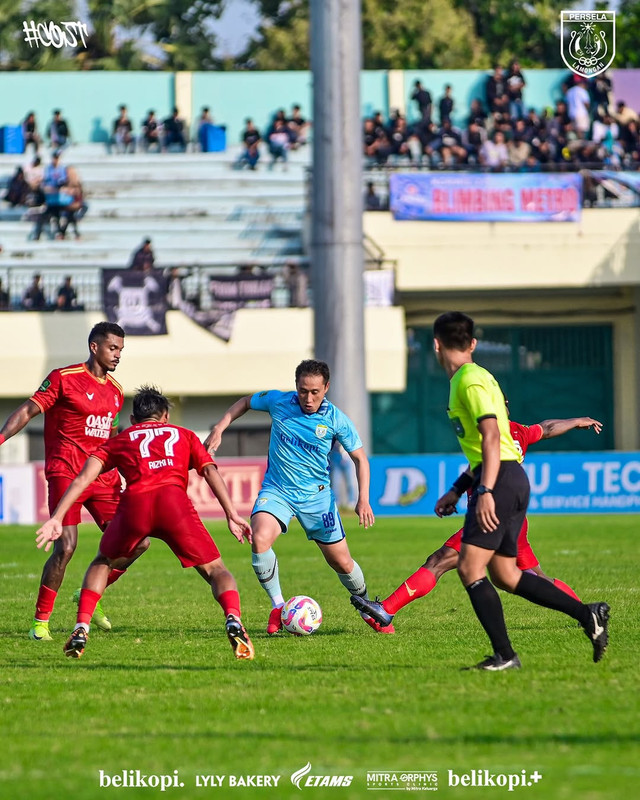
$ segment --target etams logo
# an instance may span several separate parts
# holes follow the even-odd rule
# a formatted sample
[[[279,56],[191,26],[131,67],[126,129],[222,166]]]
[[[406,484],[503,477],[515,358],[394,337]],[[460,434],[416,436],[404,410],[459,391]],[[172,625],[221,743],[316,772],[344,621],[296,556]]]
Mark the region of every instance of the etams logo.
[[[436,770],[408,771],[367,771],[367,790],[403,790],[414,791],[418,790],[429,791],[436,791],[438,788],[438,776]]]
[[[312,768],[311,763],[307,762],[305,766],[295,772],[291,776],[291,781],[298,789],[302,790],[302,787],[346,787],[350,786],[353,780],[353,775],[313,775],[309,774]]]

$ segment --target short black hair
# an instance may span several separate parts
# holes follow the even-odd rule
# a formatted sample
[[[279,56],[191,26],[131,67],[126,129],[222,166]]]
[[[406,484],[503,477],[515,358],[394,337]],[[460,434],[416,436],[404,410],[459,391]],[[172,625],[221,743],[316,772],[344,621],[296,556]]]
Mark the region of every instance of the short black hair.
[[[105,321],[95,324],[89,335],[88,340],[89,345],[93,342],[101,343],[106,339],[108,335],[113,335],[124,339],[125,335],[124,330],[116,323]]]
[[[162,394],[158,388],[152,385],[144,385],[137,389],[133,401],[132,415],[137,423],[150,418],[158,419],[166,412],[170,412],[171,404],[168,398]]]
[[[471,346],[472,341],[475,337],[474,330],[474,322],[472,318],[462,312],[457,311],[442,313],[435,321],[433,327],[433,334],[441,343],[447,349],[465,351]]]
[[[330,371],[326,362],[312,359],[308,359],[302,361],[297,367],[295,373],[295,382],[297,384],[301,377],[307,375],[320,375],[323,379],[324,385],[328,384],[330,379]]]

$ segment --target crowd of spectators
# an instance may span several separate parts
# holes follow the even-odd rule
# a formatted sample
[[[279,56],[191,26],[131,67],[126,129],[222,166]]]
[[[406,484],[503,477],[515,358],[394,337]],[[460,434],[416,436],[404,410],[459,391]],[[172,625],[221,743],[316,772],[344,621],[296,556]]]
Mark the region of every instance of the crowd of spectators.
[[[71,275],[65,276],[63,283],[58,287],[53,296],[48,298],[42,284],[42,277],[41,273],[35,273],[30,284],[22,296],[20,306],[21,310],[34,311],[84,311],[84,306],[78,302],[77,292],[73,284]],[[9,310],[11,306],[9,295],[2,287],[2,282],[0,279],[0,310]]]
[[[273,169],[274,165],[280,161],[286,170],[289,151],[297,149],[307,143],[311,124],[302,114],[300,105],[294,104],[288,117],[285,109],[280,109],[275,113],[263,139],[251,118],[245,119],[245,127],[241,134],[242,153],[234,165],[237,170],[247,167],[251,170],[256,169],[261,156],[261,144],[265,145],[270,156],[269,169]]]
[[[435,105],[431,93],[417,79],[410,98],[416,107],[417,119],[411,123],[396,109],[387,121],[379,111],[363,122],[363,153],[370,167],[407,163],[430,168],[464,167],[468,165],[493,171],[529,171],[607,167],[637,170],[640,166],[639,116],[621,100],[614,102],[612,82],[606,73],[588,81],[572,73],[562,86],[562,95],[553,108],[537,109],[525,106],[526,79],[517,60],[513,60],[507,71],[497,65],[486,81],[484,97],[475,97],[464,115],[464,123],[460,128],[453,124],[456,106],[452,85],[445,85],[443,94]]]

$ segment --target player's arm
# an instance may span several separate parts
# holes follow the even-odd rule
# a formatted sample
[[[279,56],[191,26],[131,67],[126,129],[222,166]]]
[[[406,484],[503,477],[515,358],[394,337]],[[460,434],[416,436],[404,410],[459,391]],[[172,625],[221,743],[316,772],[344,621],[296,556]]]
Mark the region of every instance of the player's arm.
[[[8,418],[0,430],[0,445],[23,429],[31,419],[41,413],[40,407],[29,398],[17,408]]]
[[[492,491],[496,484],[500,467],[500,432],[496,417],[485,417],[478,422],[478,429],[482,436],[482,468],[480,480],[480,484],[485,486]],[[490,532],[495,530],[499,523],[495,510],[494,494],[486,493],[478,496],[476,511],[477,518],[483,532]]]
[[[473,485],[473,476],[469,466],[454,482],[451,487],[436,503],[434,510],[437,516],[442,517],[451,515],[457,512],[457,503],[462,495]]]
[[[214,455],[220,444],[222,435],[232,422],[246,413],[251,408],[250,404],[252,395],[248,395],[241,398],[232,405],[229,408],[218,422],[213,425],[211,432],[204,442],[205,447],[209,453]]]
[[[245,538],[250,544],[252,540],[250,524],[238,514],[228,492],[226,484],[215,465],[211,463],[205,466],[202,472],[202,475],[220,504],[226,516],[229,529],[236,539],[242,544]]]
[[[364,526],[365,529],[373,525],[375,521],[374,515],[369,501],[370,483],[370,469],[369,462],[365,453],[364,448],[361,447],[348,453],[355,466],[358,489],[358,496],[355,511],[359,519],[359,524]]]
[[[52,542],[60,537],[63,529],[62,520],[75,501],[100,474],[103,470],[104,466],[103,462],[94,456],[89,456],[79,474],[72,482],[64,493],[52,515],[36,532],[36,539],[37,547],[41,549],[44,544],[45,553],[49,551]]]
[[[601,432],[603,426],[601,422],[589,417],[577,417],[579,418],[557,419],[549,419],[538,423],[542,429],[543,433],[542,438],[545,439],[556,437],[562,435],[571,430],[576,429],[593,429],[597,435]]]

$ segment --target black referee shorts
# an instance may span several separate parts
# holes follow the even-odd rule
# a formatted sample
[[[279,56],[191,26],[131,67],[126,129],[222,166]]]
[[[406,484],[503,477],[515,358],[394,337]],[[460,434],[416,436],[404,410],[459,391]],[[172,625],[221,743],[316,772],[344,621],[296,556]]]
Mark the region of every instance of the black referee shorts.
[[[497,552],[506,556],[517,557],[517,540],[526,515],[530,492],[529,480],[522,466],[517,461],[502,461],[493,494],[499,525],[495,531],[487,533],[482,532],[476,516],[476,507],[478,499],[477,488],[479,481],[480,467],[470,498],[463,528],[462,542]]]

